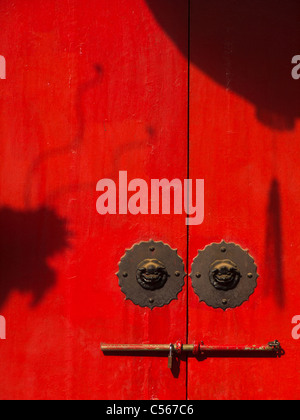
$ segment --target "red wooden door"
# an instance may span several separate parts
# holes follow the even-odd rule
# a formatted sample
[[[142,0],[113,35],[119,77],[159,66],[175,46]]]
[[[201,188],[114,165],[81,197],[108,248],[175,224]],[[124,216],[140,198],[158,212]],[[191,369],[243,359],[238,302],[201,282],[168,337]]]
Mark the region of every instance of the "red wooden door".
[[[299,292],[295,275],[300,247],[299,239],[300,221],[297,202],[300,185],[299,158],[299,110],[300,86],[291,76],[291,60],[299,48],[299,31],[297,22],[300,14],[299,3],[263,2],[205,1],[191,0],[190,145],[190,178],[205,178],[206,194],[205,198],[206,216],[202,226],[191,227],[189,237],[189,262],[208,244],[223,241],[235,243],[248,250],[257,265],[259,276],[254,294],[242,305],[234,309],[213,309],[200,301],[189,284],[189,341],[200,340],[213,345],[259,345],[278,339],[286,353],[282,358],[249,357],[214,357],[198,362],[194,357],[189,360],[188,397],[194,399],[298,399],[300,395],[299,371],[300,365],[298,343],[292,337],[292,317],[299,312]]]
[[[0,399],[9,399],[298,399],[300,395],[298,343],[292,336],[292,319],[298,312],[297,264],[299,252],[297,200],[300,183],[298,148],[299,124],[299,83],[291,78],[291,59],[297,53],[299,5],[295,2],[282,6],[273,2],[173,0],[72,0],[68,1],[6,0],[0,4],[0,52],[7,62],[7,79],[0,81],[1,102],[0,117],[1,136],[0,281],[0,313],[7,321],[7,338],[0,341]],[[255,291],[240,307],[233,309],[215,309],[198,300],[189,277],[178,299],[161,308],[142,308],[124,299],[116,275],[121,256],[135,244],[151,238],[177,248],[190,274],[192,261],[207,245],[224,240],[248,249],[257,264],[259,277]],[[150,183],[152,179],[205,179],[205,218],[203,224],[186,228],[185,215],[99,215],[96,210],[96,183],[105,177],[118,183],[119,171],[128,171],[128,180],[138,178]],[[281,358],[251,357],[183,357],[175,374],[168,369],[165,357],[104,356],[99,347],[100,342],[137,343],[203,342],[208,345],[260,345],[276,339],[280,341],[285,352]]]
[[[7,61],[7,79],[1,82],[1,312],[7,322],[7,340],[1,342],[0,383],[0,399],[184,399],[186,395],[186,370],[183,362],[178,379],[169,374],[165,358],[105,357],[100,351],[100,342],[130,343],[175,341],[186,336],[186,289],[168,306],[150,311],[126,301],[115,276],[121,256],[136,243],[151,239],[167,243],[185,258],[187,251],[187,240],[184,216],[118,215],[100,216],[96,211],[96,185],[100,179],[109,178],[118,183],[119,171],[128,171],[128,179],[176,178],[185,179],[187,171],[187,60],[157,23],[145,2],[138,0],[111,1],[103,0],[40,1],[8,0],[0,4],[1,33],[0,37],[1,53]],[[179,29],[184,49],[188,46],[188,10],[184,2],[178,4]]]

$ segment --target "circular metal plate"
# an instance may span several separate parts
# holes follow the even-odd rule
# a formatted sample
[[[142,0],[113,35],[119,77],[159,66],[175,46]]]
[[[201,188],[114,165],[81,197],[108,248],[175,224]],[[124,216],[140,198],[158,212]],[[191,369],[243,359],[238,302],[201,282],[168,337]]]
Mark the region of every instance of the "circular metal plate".
[[[119,271],[117,274],[122,292],[126,295],[126,300],[131,300],[134,304],[152,309],[156,307],[161,307],[168,304],[177,297],[182,290],[184,283],[184,279],[186,275],[182,258],[178,256],[177,251],[162,242],[156,242],[152,240],[147,242],[143,242],[136,244],[130,249],[126,251],[119,264]]]
[[[208,246],[203,250],[199,252],[192,265],[192,271],[191,275],[193,287],[201,302],[205,302],[209,306],[225,310],[229,308],[234,308],[239,306],[249,299],[250,295],[253,294],[257,284],[257,267],[253,259],[246,250],[244,250],[239,246],[233,243],[226,243],[224,241],[218,244],[214,243]]]

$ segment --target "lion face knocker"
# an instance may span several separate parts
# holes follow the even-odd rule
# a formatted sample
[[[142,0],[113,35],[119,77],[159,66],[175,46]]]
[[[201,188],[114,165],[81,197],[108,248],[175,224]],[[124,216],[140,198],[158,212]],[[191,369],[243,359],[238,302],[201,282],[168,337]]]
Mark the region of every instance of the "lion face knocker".
[[[238,266],[230,260],[217,260],[211,265],[209,274],[210,280],[212,284],[216,289],[221,290],[225,290],[225,291],[234,289],[240,281],[241,275],[238,269]]]
[[[168,278],[168,274],[165,265],[159,261],[155,259],[147,259],[140,263],[137,269],[137,281],[144,289],[149,290],[156,290],[162,288],[165,284]]]

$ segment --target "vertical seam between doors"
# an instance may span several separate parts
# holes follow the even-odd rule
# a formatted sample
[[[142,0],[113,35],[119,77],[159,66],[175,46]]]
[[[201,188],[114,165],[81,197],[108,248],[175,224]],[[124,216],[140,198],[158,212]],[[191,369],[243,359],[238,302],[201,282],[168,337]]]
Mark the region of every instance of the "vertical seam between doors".
[[[191,178],[190,177],[190,74],[191,52],[191,0],[187,0],[188,14],[188,60],[187,89],[187,149],[187,179]],[[188,224],[187,227],[187,278],[186,285],[187,283],[186,304],[187,311],[186,314],[186,343],[190,342],[189,341],[189,238],[190,228]],[[189,368],[189,359],[187,355],[186,360],[186,400],[188,400],[188,394]]]

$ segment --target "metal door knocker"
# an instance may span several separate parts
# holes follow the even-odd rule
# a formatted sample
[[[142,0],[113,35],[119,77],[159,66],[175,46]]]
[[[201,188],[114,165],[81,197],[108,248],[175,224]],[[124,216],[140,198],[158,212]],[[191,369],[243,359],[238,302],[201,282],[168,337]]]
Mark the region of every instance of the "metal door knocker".
[[[144,289],[149,290],[154,290],[161,289],[165,284],[168,278],[168,273],[166,268],[164,264],[159,261],[155,259],[146,259],[138,266],[137,271],[137,281]]]
[[[254,293],[257,283],[258,273],[254,260],[247,251],[243,250],[239,245],[222,241],[220,244],[214,243],[208,246],[203,250],[198,252],[198,256],[193,260],[191,277],[193,287],[201,302],[205,302],[209,306],[225,310],[229,308],[234,308],[239,306],[249,299],[250,295]]]
[[[215,288],[219,290],[223,290],[227,291],[235,288],[240,280],[241,274],[236,264],[230,260],[216,260],[210,267],[209,277],[212,284]]]
[[[151,240],[149,241],[136,244],[130,249],[126,251],[119,264],[119,272],[117,273],[119,280],[119,284],[123,293],[126,295],[126,300],[130,300],[135,304],[142,307],[148,307],[151,309],[169,304],[172,300],[177,299],[178,294],[181,292],[184,285],[184,279],[186,275],[182,258],[177,254],[177,250],[172,249],[169,245]]]

